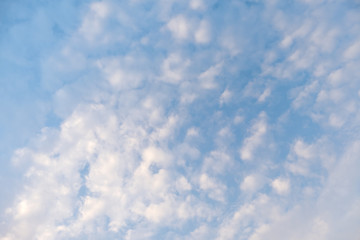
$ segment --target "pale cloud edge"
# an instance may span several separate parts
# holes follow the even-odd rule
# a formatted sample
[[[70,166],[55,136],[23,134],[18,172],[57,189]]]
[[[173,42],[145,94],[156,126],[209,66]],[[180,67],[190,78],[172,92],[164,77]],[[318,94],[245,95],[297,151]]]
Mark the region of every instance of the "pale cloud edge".
[[[360,178],[358,173],[360,150],[359,72],[360,56],[360,4],[356,1],[295,1],[291,3],[280,1],[204,1],[200,0],[178,1],[69,1],[59,3],[48,2],[21,4],[17,1],[2,3],[8,14],[4,14],[0,31],[4,34],[0,46],[4,53],[0,59],[6,68],[0,71],[1,80],[8,91],[1,97],[4,116],[0,123],[8,127],[0,141],[4,162],[0,180],[1,190],[6,196],[1,204],[0,239],[220,239],[300,239],[343,239],[356,240],[360,234]],[[23,118],[29,118],[30,123],[24,124]],[[9,136],[22,132],[19,138]]]

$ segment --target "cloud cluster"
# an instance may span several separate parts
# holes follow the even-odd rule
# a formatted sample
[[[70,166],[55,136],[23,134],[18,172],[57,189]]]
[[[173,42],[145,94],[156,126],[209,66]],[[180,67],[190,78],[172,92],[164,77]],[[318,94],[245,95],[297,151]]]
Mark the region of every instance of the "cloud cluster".
[[[5,208],[0,223],[0,239],[213,239],[356,239],[359,235],[359,167],[359,70],[360,38],[358,8],[353,8],[345,1],[296,1],[292,3],[277,1],[141,1],[134,0],[126,2],[97,1],[78,4],[76,27],[59,15],[57,32],[63,32],[65,36],[51,46],[39,46],[43,39],[35,39],[27,44],[42,50],[44,55],[35,63],[39,76],[38,86],[49,96],[38,105],[48,107],[41,116],[52,113],[59,121],[42,128],[28,143],[14,152],[12,160],[14,166],[24,171],[24,180],[12,203]],[[54,9],[54,5],[38,6],[40,13],[29,16],[36,26],[44,19],[51,18],[40,9]],[[25,32],[11,26],[11,31]]]

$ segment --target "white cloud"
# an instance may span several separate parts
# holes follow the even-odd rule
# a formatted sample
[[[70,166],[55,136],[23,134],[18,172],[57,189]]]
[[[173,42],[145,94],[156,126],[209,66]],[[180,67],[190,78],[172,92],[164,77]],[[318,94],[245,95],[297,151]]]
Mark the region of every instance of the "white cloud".
[[[360,143],[356,141],[349,144],[347,148],[339,158],[337,164],[330,169],[328,173],[330,177],[325,180],[324,187],[319,190],[317,197],[309,199],[300,203],[289,211],[283,212],[277,217],[258,227],[259,230],[266,225],[266,227],[263,231],[254,231],[250,239],[300,239],[312,240],[310,239],[334,240],[345,236],[350,239],[355,239],[359,231],[355,226],[359,219],[357,214],[359,211],[358,204],[359,200],[358,193],[353,189],[357,187],[355,183],[358,176],[356,172],[357,163],[356,158]]]
[[[312,81],[314,82],[311,82],[302,89],[296,94],[295,98],[292,103],[294,108],[297,109],[303,106],[309,101],[309,97],[313,94],[318,90],[319,84],[317,81]]]
[[[254,230],[254,223],[257,225],[267,221],[269,219],[276,219],[278,214],[267,195],[261,194],[251,201],[241,205],[229,216],[222,222],[218,231],[216,239],[220,240],[225,239],[250,239],[251,236]]]
[[[98,16],[102,18],[106,18],[104,17],[108,16],[109,11],[109,7],[106,3],[102,2],[95,2],[97,3],[92,3],[90,7],[91,10]]]
[[[206,225],[202,225],[196,229],[192,232],[191,233],[189,238],[186,239],[197,240],[205,240],[210,238],[211,236],[212,229],[206,226]]]
[[[184,40],[188,38],[190,36],[191,26],[188,19],[184,16],[182,15],[178,15],[170,20],[167,24],[167,27],[171,32],[174,38],[178,39],[179,40]]]
[[[231,128],[229,127],[225,127],[221,129],[220,129],[218,133],[219,136],[224,138],[224,137],[228,138],[232,137],[233,133],[232,135]]]
[[[225,89],[223,93],[221,95],[219,101],[221,106],[222,105],[225,103],[227,103],[231,100],[232,94],[232,92],[227,89]]]
[[[190,127],[187,131],[186,136],[190,137],[194,137],[199,136],[199,132],[197,128],[193,127],[191,129]]]
[[[165,221],[167,219],[174,209],[173,206],[170,205],[170,202],[163,202],[159,204],[152,204],[148,207],[146,208],[145,213],[146,218],[153,222],[158,223]]]
[[[264,178],[260,175],[256,174],[251,174],[253,175],[249,175],[244,178],[240,186],[240,189],[243,191],[253,193],[257,191],[263,186],[264,182]]]
[[[259,96],[258,101],[259,102],[263,102],[269,97],[271,93],[271,89],[270,88],[266,88],[263,93]]]
[[[181,97],[180,101],[182,102],[180,103],[187,104],[194,102],[194,101],[197,97],[197,95],[195,94],[188,93],[184,93]]]
[[[219,36],[221,45],[231,56],[235,56],[241,53],[241,47],[239,46],[240,44],[238,40],[234,34],[233,34],[235,30],[233,29],[225,29],[221,36]]]
[[[143,161],[143,165],[144,163],[146,167],[148,167],[153,163],[159,164],[159,166],[164,167],[170,164],[171,163],[172,157],[171,155],[166,153],[160,149],[153,147],[149,147],[144,150],[142,154]]]
[[[136,60],[129,56],[130,57],[126,57],[120,61],[117,59],[103,59],[97,62],[97,65],[104,74],[106,79],[110,84],[113,89],[120,90],[135,88],[141,84],[143,76],[136,71],[131,69],[137,63]]]
[[[274,180],[273,180],[271,184],[271,185],[275,192],[281,195],[285,195],[289,193],[291,188],[290,185],[290,181],[287,179],[278,178]]]
[[[81,216],[80,221],[84,222],[84,224],[87,224],[89,222],[93,221],[101,215],[104,210],[105,204],[104,206],[104,202],[100,199],[87,196],[84,200],[83,204],[80,210],[80,214]]]
[[[151,137],[158,140],[159,141],[166,139],[168,139],[172,137],[174,129],[178,126],[180,125],[179,118],[178,116],[171,115],[165,120],[167,120],[164,124],[164,125],[160,127],[155,131],[151,134]]]
[[[314,177],[319,174],[315,173],[321,169],[328,169],[332,167],[335,161],[335,157],[332,144],[327,138],[321,138],[311,144],[309,144],[300,139],[295,140],[291,148],[291,151],[288,157],[288,161],[285,165],[288,170],[292,173],[309,177]]]
[[[201,189],[207,192],[209,197],[217,201],[221,202],[225,202],[226,198],[225,194],[226,188],[226,186],[217,181],[217,180],[210,177],[206,174],[201,174],[200,178],[199,179],[199,184]]]
[[[239,115],[235,116],[235,117],[233,121],[235,125],[236,123],[236,125],[242,123],[244,121],[244,117]]]
[[[203,20],[200,23],[198,28],[195,33],[195,40],[197,43],[204,44],[209,43],[211,39],[210,26],[210,25],[207,21]]]
[[[161,67],[162,69],[162,73],[161,80],[167,82],[176,84],[184,80],[186,67],[187,68],[190,64],[190,60],[184,59],[182,59],[180,55],[173,53],[175,54],[170,54],[163,62]]]
[[[14,217],[14,225],[18,227],[31,219],[35,227],[29,224],[27,229],[15,234],[19,237],[26,238],[35,234],[46,234],[41,228],[45,222],[54,236],[56,235],[57,221],[72,216],[72,212],[80,205],[79,212],[79,217],[72,220],[73,227],[66,228],[70,232],[61,233],[75,235],[82,231],[94,231],[96,223],[100,217],[109,216],[111,228],[115,231],[125,224],[124,219],[128,218],[131,212],[136,213],[136,205],[132,205],[129,201],[133,198],[138,199],[134,203],[146,201],[145,199],[156,200],[163,199],[164,203],[161,205],[153,204],[146,207],[145,216],[151,221],[157,222],[170,214],[168,206],[173,203],[166,200],[169,188],[169,182],[175,181],[167,169],[171,166],[172,156],[157,147],[149,147],[142,150],[142,162],[137,166],[137,158],[131,153],[136,150],[137,145],[133,143],[132,135],[137,136],[136,141],[140,142],[144,140],[141,136],[141,129],[124,128],[126,123],[122,124],[122,131],[126,130],[125,139],[120,140],[116,135],[119,130],[119,123],[113,113],[103,106],[89,105],[76,112],[64,122],[61,129],[52,145],[48,146],[50,153],[46,153],[47,149],[42,149],[40,144],[39,155],[42,151],[48,163],[42,161],[38,163],[38,154],[33,156],[33,167],[29,169],[27,176],[29,180],[29,187],[25,193],[24,200],[20,200],[14,209],[8,210]],[[85,187],[96,196],[86,196],[80,202],[74,201],[82,183],[79,172],[86,161],[90,172],[85,179]],[[185,190],[189,189],[189,185],[183,179],[180,186]],[[126,176],[134,170],[133,176],[129,175],[126,186],[124,181]],[[121,149],[116,150],[115,146],[123,141]],[[56,201],[57,198],[59,206],[50,203]],[[55,158],[48,155],[60,155]],[[46,135],[41,138],[46,142]],[[96,152],[96,157],[92,156]],[[51,191],[45,189],[55,189]],[[53,188],[49,186],[57,186]]]
[[[220,151],[214,151],[210,152],[209,156],[205,157],[203,164],[203,171],[212,173],[213,174],[224,174],[226,170],[230,169],[233,165],[233,162],[230,156],[224,152]]]
[[[217,87],[216,81],[216,77],[221,73],[223,67],[223,63],[219,63],[211,67],[199,75],[198,80],[199,78],[200,84],[201,86],[206,89],[213,89]]]
[[[344,78],[343,69],[338,69],[334,71],[328,76],[328,79],[331,85],[336,86],[337,86],[344,82],[345,79]]]
[[[255,80],[248,82],[245,88],[243,93],[245,97],[249,97],[256,98],[258,103],[261,103],[265,101],[271,94],[271,88],[269,87],[265,87],[263,81],[256,79],[258,80]]]
[[[329,124],[334,127],[339,128],[343,126],[345,122],[345,119],[344,121],[343,116],[336,114],[331,114],[329,117]]]
[[[352,59],[357,58],[360,56],[360,42],[358,41],[354,43],[349,47],[345,50],[344,54],[344,58],[348,59]]]
[[[294,147],[294,151],[297,156],[302,158],[309,159],[313,157],[314,157],[314,151],[313,146],[309,146],[305,144],[302,140],[297,140],[295,143]]]
[[[252,126],[250,131],[251,135],[244,140],[243,143],[242,147],[240,149],[240,158],[246,161],[251,160],[254,158],[255,151],[256,151],[258,147],[260,147],[264,140],[265,135],[268,127],[266,121],[266,113],[262,112]]]
[[[184,178],[183,176],[179,178],[176,182],[177,189],[180,191],[188,191],[192,189],[192,188],[191,184],[187,181],[185,177]]]
[[[204,10],[205,6],[204,2],[202,1],[204,0],[190,0],[190,3],[189,4],[191,9],[196,10]]]
[[[62,119],[58,127],[45,128],[23,148],[16,151],[12,162],[25,171],[22,191],[17,194],[0,223],[1,237],[12,239],[65,239],[86,238],[107,239],[115,236],[122,239],[328,239],[351,239],[359,234],[358,160],[359,90],[357,14],[354,9],[350,15],[347,4],[333,2],[324,5],[296,3],[284,6],[278,1],[216,2],[170,0],[153,4],[147,1],[132,1],[128,3],[91,2],[88,10],[79,21],[79,28],[65,37],[56,53],[43,53],[47,63],[42,66],[43,81],[53,98],[52,111]],[[17,64],[26,65],[29,60],[16,59]],[[274,122],[280,123],[277,127],[268,127]],[[276,148],[273,154],[267,154],[270,148]],[[307,11],[305,19],[299,10]],[[247,120],[255,116],[247,128]],[[276,179],[273,174],[283,173]],[[340,16],[337,7],[344,13]],[[238,152],[243,161],[238,161]]]
[[[103,28],[104,20],[108,17],[110,10],[110,9],[107,3],[105,2],[95,2],[90,5],[90,9],[91,9],[84,19],[82,25],[79,30],[79,32],[83,35],[86,40],[92,43],[96,42],[94,41],[98,41],[102,38],[99,39],[103,33],[104,27]]]
[[[280,46],[284,48],[286,48],[290,46],[292,44],[293,40],[291,36],[285,36],[283,40],[281,42]]]

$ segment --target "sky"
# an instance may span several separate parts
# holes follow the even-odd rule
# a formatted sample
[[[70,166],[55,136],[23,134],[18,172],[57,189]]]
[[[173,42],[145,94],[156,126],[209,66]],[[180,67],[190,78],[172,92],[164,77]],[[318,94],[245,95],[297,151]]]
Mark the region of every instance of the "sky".
[[[65,0],[61,1],[39,0],[1,0],[0,7],[0,240],[37,239],[41,240],[80,239],[111,239],[140,240],[144,239],[195,240],[315,240],[360,239],[360,0],[297,0],[291,1],[269,0],[133,0],[121,1]]]

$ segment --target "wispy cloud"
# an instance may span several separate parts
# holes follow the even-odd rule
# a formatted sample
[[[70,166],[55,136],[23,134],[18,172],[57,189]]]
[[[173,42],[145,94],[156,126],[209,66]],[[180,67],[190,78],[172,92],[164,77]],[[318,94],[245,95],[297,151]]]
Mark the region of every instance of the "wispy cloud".
[[[257,120],[253,123],[252,128],[251,126],[250,136],[244,139],[243,145],[240,149],[240,155],[241,159],[245,160],[245,161],[253,159],[256,151],[258,147],[259,147],[264,143],[264,139],[265,135],[267,132],[268,128],[266,120],[266,116],[265,112],[261,112]]]
[[[58,3],[20,3],[5,1],[2,5],[5,13],[0,16],[1,83],[0,156],[5,161],[0,168],[1,217],[0,222],[0,239],[199,239],[355,239],[359,234],[359,162],[359,91],[359,5],[354,1],[297,1],[289,3],[278,1],[204,1],[200,0],[178,1],[81,1],[77,3],[71,0]]]

